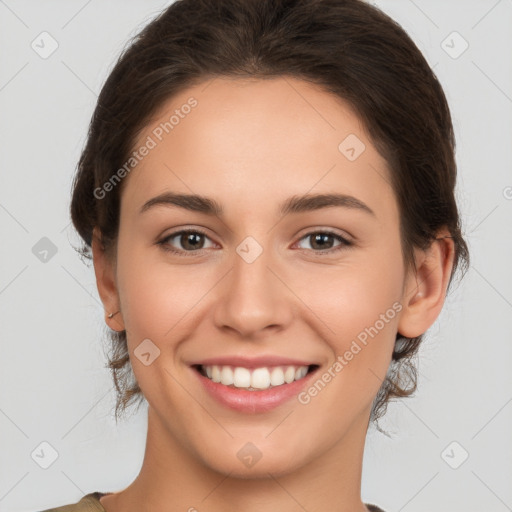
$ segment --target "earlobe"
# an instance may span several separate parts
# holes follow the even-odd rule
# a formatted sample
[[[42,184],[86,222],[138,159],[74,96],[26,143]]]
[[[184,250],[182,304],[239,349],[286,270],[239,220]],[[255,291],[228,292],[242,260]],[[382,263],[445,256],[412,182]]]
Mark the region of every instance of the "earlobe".
[[[446,231],[442,231],[426,250],[417,249],[415,253],[416,263],[416,272],[413,268],[407,278],[402,300],[403,308],[398,325],[398,332],[405,337],[412,338],[422,335],[435,321],[442,310],[453,266],[455,253],[453,240]]]
[[[91,246],[93,257],[93,261],[96,280],[99,295],[105,309],[105,322],[113,331],[121,331],[125,329],[119,305],[119,299],[115,276],[115,267],[113,262],[105,250],[101,240],[101,235],[99,229],[94,227]]]

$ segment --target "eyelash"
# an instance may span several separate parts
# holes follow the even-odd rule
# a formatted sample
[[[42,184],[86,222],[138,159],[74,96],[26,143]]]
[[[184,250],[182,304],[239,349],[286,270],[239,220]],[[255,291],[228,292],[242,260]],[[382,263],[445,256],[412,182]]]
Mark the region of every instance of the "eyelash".
[[[164,251],[186,257],[195,256],[202,251],[207,249],[199,249],[194,251],[178,250],[171,247],[168,243],[169,240],[183,234],[200,234],[208,238],[208,235],[200,229],[184,229],[186,230],[177,231],[168,235],[163,239],[156,243],[161,246]],[[328,249],[321,250],[307,249],[301,249],[304,250],[313,251],[313,253],[320,255],[331,254],[355,245],[353,242],[330,230],[320,230],[316,231],[311,231],[300,238],[299,241],[316,234],[322,234],[329,235],[341,242],[338,246]]]

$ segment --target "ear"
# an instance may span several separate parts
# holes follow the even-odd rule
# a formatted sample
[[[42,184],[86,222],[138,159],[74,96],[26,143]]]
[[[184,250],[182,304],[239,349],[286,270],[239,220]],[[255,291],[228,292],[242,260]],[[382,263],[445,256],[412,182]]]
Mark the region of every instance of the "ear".
[[[125,328],[120,309],[120,305],[115,275],[115,264],[106,252],[102,243],[99,229],[96,226],[93,230],[92,242],[91,247],[93,255],[93,262],[98,292],[105,309],[105,322],[113,331],[123,331]],[[115,314],[110,318],[107,316],[111,313]]]
[[[443,229],[437,234],[436,238],[426,250],[415,249],[416,271],[412,268],[406,279],[402,301],[403,307],[398,325],[398,332],[405,337],[412,338],[422,335],[433,324],[442,310],[451,273],[453,266],[455,253],[453,240],[447,230]]]

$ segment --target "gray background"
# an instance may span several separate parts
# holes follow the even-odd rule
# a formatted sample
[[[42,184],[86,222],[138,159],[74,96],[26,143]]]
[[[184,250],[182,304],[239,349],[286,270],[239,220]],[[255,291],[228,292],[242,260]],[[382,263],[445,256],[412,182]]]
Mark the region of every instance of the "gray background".
[[[146,408],[116,427],[111,412],[115,400],[102,344],[104,330],[103,309],[98,297],[92,267],[85,266],[71,247],[79,243],[68,218],[71,181],[99,90],[124,44],[170,1],[56,1],[0,0],[0,138],[1,148],[0,227],[2,235],[0,269],[0,511],[33,511],[73,502],[87,492],[120,490],[136,478],[142,462],[146,429]],[[391,405],[382,424],[394,434],[391,440],[373,429],[368,434],[363,477],[363,500],[381,505],[388,512],[424,512],[431,511],[500,512],[512,509],[512,324],[512,229],[512,0],[444,1],[383,0],[375,3],[402,25],[417,43],[444,86],[452,111],[456,133],[459,174],[458,197],[473,263],[463,282],[454,287],[419,354],[419,390],[413,398]],[[52,40],[42,33],[46,30],[59,45],[53,54],[44,59],[31,47],[32,41],[40,53],[51,49]],[[51,450],[43,442],[51,444],[58,457],[46,470],[42,466],[51,462]],[[40,251],[49,245],[46,236],[56,248],[44,257]]]

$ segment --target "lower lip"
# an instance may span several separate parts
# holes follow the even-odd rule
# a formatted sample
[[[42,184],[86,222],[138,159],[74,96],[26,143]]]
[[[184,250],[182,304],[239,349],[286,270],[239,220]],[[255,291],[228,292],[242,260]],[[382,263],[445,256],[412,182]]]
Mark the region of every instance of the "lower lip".
[[[269,411],[279,406],[292,398],[297,396],[300,392],[309,382],[318,369],[316,368],[301,379],[288,384],[285,384],[267,389],[268,390],[250,391],[239,388],[233,388],[215,382],[204,376],[197,370],[192,368],[193,372],[197,375],[201,383],[209,394],[221,404],[239,412],[250,413],[259,413]]]

